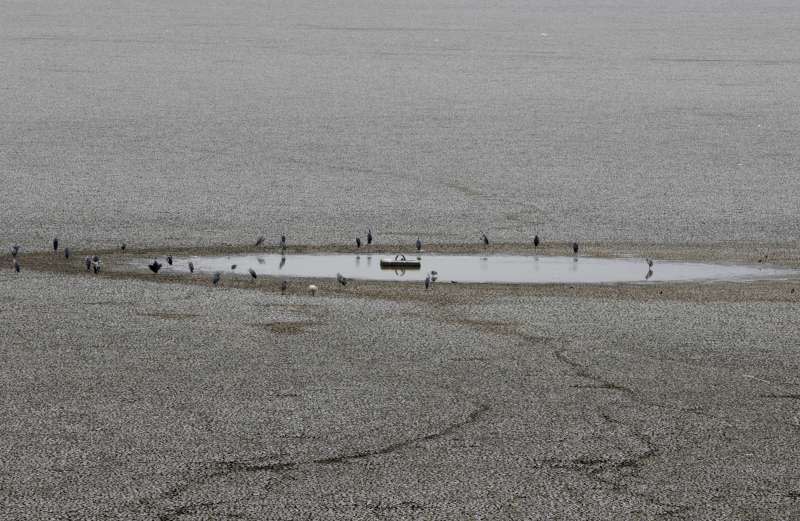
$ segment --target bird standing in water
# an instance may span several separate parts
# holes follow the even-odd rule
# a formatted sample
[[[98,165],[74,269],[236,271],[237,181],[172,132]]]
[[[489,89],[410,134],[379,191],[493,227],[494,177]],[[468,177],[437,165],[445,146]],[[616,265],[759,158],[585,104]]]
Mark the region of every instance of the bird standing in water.
[[[158,273],[162,266],[161,262],[160,264],[155,258],[153,262],[148,265],[149,269],[154,273]]]
[[[257,277],[257,275],[254,269],[250,267],[248,271],[250,275],[253,279],[256,279]]]
[[[193,262],[190,261],[188,264],[188,267],[191,274],[193,274],[195,269]]]
[[[219,272],[215,272],[212,279],[212,284],[215,286],[217,286],[221,279],[222,273],[218,271]]]
[[[168,265],[173,265],[173,257],[170,255],[169,255],[166,257]]]
[[[286,249],[286,237],[283,233],[281,236],[281,243],[280,241],[281,248],[284,252]]]

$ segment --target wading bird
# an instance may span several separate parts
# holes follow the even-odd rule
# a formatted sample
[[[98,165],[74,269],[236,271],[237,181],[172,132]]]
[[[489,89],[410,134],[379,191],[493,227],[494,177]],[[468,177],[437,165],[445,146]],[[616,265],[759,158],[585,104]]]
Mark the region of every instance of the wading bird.
[[[337,273],[337,277],[336,275],[337,280],[342,286],[346,286],[348,282],[348,279],[344,277],[341,273]]]
[[[188,267],[191,274],[193,274],[195,269],[193,262],[190,261],[188,264]]]
[[[153,262],[148,265],[149,269],[154,273],[158,273],[162,266],[162,264],[158,262],[158,261],[154,259]]]
[[[283,233],[281,236],[281,240],[280,245],[281,245],[281,249],[284,250],[286,249],[286,237]]]
[[[573,242],[572,244],[572,248],[575,255],[577,255],[579,250],[579,246],[577,242]]]
[[[540,243],[540,239],[538,235],[538,234],[534,237],[533,241],[534,247],[537,249]]]
[[[52,243],[54,252],[58,250],[59,242],[58,238],[57,237],[53,239]]]
[[[424,283],[426,291],[427,290],[430,288],[432,280],[430,275],[429,273],[426,277]]]
[[[286,262],[286,257],[284,256],[283,255],[279,263],[279,269],[282,269]]]
[[[646,261],[648,265],[649,268],[652,268],[654,264],[653,260],[649,258],[647,258]]]
[[[70,255],[70,251],[69,247],[66,247],[64,251],[64,255],[66,259],[69,259]]]
[[[415,244],[417,251],[421,251],[422,244],[420,239],[418,237]]]
[[[124,252],[125,252],[126,248],[126,243],[123,242],[120,247],[121,251]]]
[[[221,279],[222,273],[218,271],[219,272],[215,272],[212,279],[212,283],[215,287],[219,283]]]
[[[356,244],[357,248],[361,248],[362,243],[360,237],[356,237]]]
[[[257,275],[254,269],[253,268],[249,268],[249,273],[252,278],[255,279],[257,278]]]
[[[21,247],[17,244],[15,244],[10,249],[12,257],[16,257],[19,252],[20,248]]]
[[[484,247],[488,247],[489,243],[489,240],[485,233],[482,233],[482,238],[484,245]]]
[[[311,295],[314,296],[315,296],[318,290],[318,286],[312,284],[308,286],[308,289]]]
[[[371,230],[372,229],[368,229],[367,238],[367,245],[371,245],[373,241],[373,238]]]
[[[437,281],[438,279],[438,272],[434,270],[433,269],[430,273],[432,283]]]
[[[645,280],[649,280],[653,275],[653,273],[654,273],[652,269],[649,269],[645,277]]]
[[[232,272],[233,270],[234,272],[237,267],[237,264],[232,264],[231,267]]]
[[[20,273],[20,266],[16,258],[14,258],[13,261],[13,266],[16,273]]]
[[[173,265],[173,257],[170,255],[169,254],[166,258],[168,265]]]

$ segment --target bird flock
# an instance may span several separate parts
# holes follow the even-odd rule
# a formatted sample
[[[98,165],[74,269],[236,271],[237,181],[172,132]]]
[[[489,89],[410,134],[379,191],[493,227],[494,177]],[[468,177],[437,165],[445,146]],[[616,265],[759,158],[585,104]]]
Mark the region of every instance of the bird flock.
[[[99,255],[86,255],[84,262],[86,271],[98,274],[102,271],[102,262]],[[17,273],[21,273],[21,266],[18,259],[21,249],[20,244],[15,244],[10,247],[13,270]],[[282,234],[279,241],[279,245],[282,255],[279,268],[283,267],[286,261],[287,240],[286,235]],[[430,271],[424,279],[425,290],[431,290],[438,277],[438,272]],[[153,274],[158,274],[164,265],[157,258],[147,265]],[[654,261],[648,257],[646,261],[648,268],[644,280],[650,280],[654,273]],[[213,286],[219,285],[222,280],[223,272],[215,271],[210,279]],[[344,287],[352,280],[337,272],[336,278],[338,283]],[[577,261],[580,248],[578,242],[572,242],[571,247],[575,261]],[[485,232],[481,232],[480,239],[485,249],[490,246],[490,240]],[[370,227],[366,234],[366,247],[373,245],[374,237]],[[543,242],[538,234],[533,237],[533,248],[537,250]],[[54,253],[58,253],[60,244],[58,237],[52,239],[52,248]],[[260,247],[264,245],[266,240],[265,236],[261,235],[256,239],[255,246]],[[414,245],[418,253],[422,251],[423,245],[421,240],[418,236]],[[282,280],[280,287],[281,293],[285,293],[288,288],[288,280]],[[308,286],[308,290],[311,295],[317,295],[318,287],[312,284]],[[361,249],[363,245],[362,238],[358,235],[355,239],[356,249]],[[196,265],[190,260],[187,265],[190,274],[194,274]],[[252,280],[258,279],[257,273],[253,268],[249,268],[248,272]],[[172,266],[174,262],[173,255],[165,255],[167,265]],[[71,255],[70,247],[65,247],[63,251],[65,259],[69,259]],[[121,252],[126,252],[127,244],[123,242],[120,247]],[[231,271],[235,272],[237,264],[231,265]]]

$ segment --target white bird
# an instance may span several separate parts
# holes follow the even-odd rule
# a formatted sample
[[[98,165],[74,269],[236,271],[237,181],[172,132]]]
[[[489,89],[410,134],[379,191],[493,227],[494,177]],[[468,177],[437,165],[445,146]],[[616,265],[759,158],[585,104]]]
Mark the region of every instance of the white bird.
[[[314,296],[317,294],[318,288],[316,285],[312,284],[308,286],[308,289],[311,295]]]

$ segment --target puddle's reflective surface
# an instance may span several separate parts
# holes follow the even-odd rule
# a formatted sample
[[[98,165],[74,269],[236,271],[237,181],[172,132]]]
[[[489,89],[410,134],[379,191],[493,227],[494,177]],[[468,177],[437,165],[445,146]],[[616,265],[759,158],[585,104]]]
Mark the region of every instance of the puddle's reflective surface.
[[[162,272],[187,272],[190,260],[197,271],[232,273],[231,266],[236,265],[234,273],[246,276],[250,267],[259,275],[332,278],[341,273],[348,278],[374,280],[422,281],[431,270],[437,271],[439,282],[518,283],[602,283],[648,281],[752,280],[768,278],[786,278],[798,276],[794,270],[771,267],[656,261],[648,279],[649,268],[644,259],[574,257],[494,255],[489,256],[425,254],[421,256],[421,268],[408,270],[382,269],[379,262],[383,258],[394,258],[394,254],[333,254],[277,255],[270,254],[229,256],[176,258],[173,266],[163,265]],[[146,270],[146,262],[142,262],[140,266]]]

